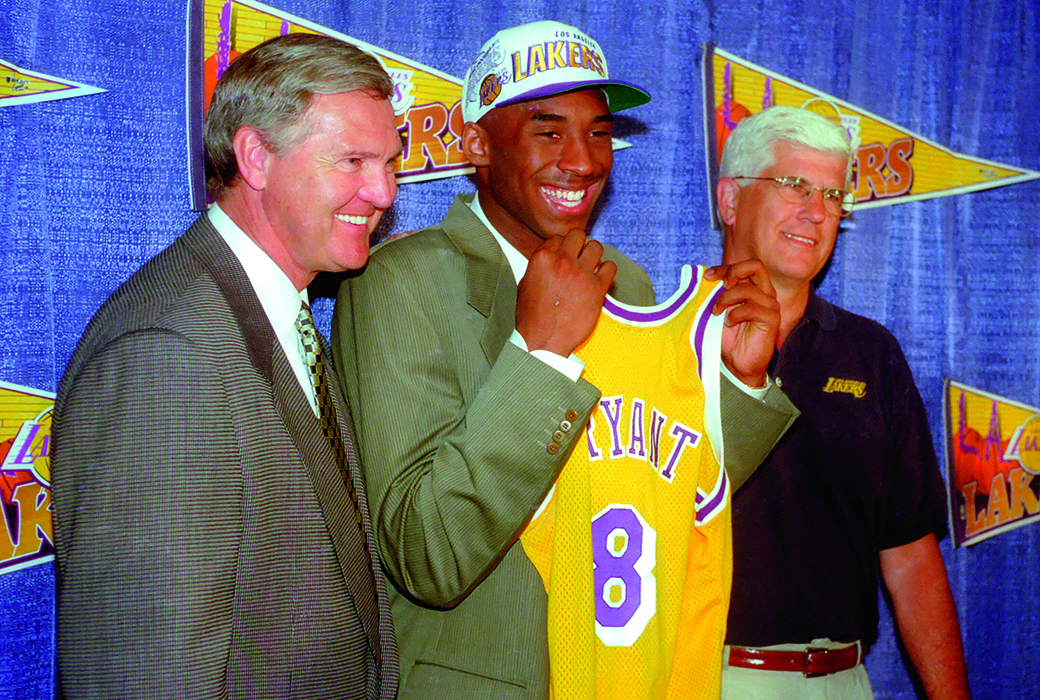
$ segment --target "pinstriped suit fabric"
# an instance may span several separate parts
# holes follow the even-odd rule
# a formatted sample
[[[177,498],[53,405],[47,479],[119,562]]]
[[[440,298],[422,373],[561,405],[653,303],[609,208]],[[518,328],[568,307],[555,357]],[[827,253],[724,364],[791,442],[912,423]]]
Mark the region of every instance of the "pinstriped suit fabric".
[[[58,391],[54,432],[54,492],[58,569],[58,665],[60,692],[68,697],[260,698],[393,698],[397,681],[396,654],[383,583],[373,581],[351,503],[329,445],[238,263],[204,216],[188,232],[138,272],[107,301],[85,332]],[[349,415],[333,376],[333,397],[349,441]]]

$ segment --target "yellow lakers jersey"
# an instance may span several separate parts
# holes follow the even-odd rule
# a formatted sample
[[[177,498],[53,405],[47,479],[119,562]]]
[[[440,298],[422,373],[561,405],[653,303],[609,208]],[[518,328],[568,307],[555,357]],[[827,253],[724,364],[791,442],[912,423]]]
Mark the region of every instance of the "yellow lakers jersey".
[[[621,698],[694,700],[719,697],[722,651],[732,572],[729,485],[723,468],[719,394],[722,317],[709,314],[722,285],[702,280],[704,268],[698,268],[695,280],[689,266],[684,266],[680,288],[665,304],[635,309],[608,298],[592,336],[576,353],[586,365],[584,376],[604,393],[586,428],[586,439],[579,443],[546,500],[520,537],[524,550],[541,575],[549,597],[548,622],[552,696],[557,700]]]

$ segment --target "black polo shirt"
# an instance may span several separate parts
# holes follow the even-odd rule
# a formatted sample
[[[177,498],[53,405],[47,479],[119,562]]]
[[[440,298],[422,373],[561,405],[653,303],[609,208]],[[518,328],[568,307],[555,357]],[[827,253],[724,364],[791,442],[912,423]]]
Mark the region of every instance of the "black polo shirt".
[[[877,635],[878,550],[910,543],[934,531],[940,538],[945,532],[945,493],[923,404],[902,351],[892,334],[880,324],[832,305],[812,293],[805,314],[775,358],[774,378],[802,413],[759,470],[733,498],[734,577],[726,643],[744,646],[804,643],[820,637],[871,644]]]

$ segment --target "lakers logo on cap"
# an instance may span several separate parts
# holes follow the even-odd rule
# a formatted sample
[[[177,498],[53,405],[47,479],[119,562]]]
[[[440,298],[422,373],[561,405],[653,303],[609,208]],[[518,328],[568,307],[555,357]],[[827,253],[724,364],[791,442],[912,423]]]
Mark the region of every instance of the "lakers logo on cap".
[[[479,92],[481,104],[485,106],[491,105],[500,94],[502,89],[502,82],[498,75],[491,73],[485,77],[480,86]]]

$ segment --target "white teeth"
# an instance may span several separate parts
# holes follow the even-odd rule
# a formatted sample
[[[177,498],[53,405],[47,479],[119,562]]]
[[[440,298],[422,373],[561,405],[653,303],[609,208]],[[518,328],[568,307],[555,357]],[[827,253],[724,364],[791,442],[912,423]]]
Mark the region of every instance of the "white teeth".
[[[368,220],[368,216],[340,215],[336,214],[336,218],[348,224],[361,225],[367,224]]]
[[[579,190],[575,191],[555,188],[543,187],[542,189],[547,195],[565,206],[577,206],[583,199],[587,191],[586,189]]]
[[[794,240],[808,245],[815,246],[815,241],[789,233],[783,233],[784,236]]]

